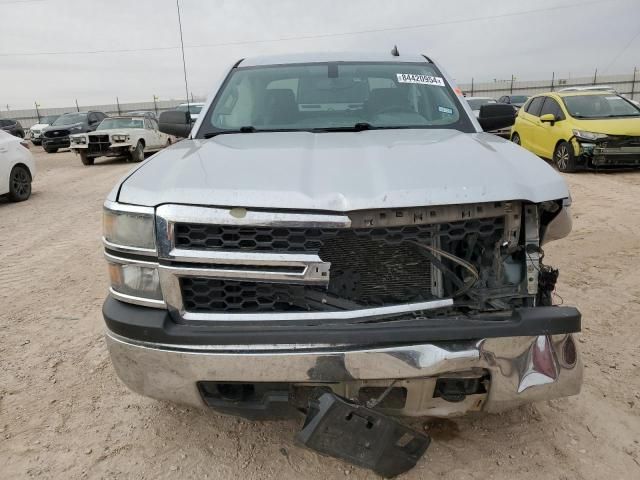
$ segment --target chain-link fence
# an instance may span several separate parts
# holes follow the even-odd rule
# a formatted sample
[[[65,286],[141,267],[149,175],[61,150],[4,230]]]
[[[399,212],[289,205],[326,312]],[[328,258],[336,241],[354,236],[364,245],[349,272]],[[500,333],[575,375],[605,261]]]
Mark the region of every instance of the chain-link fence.
[[[497,99],[504,95],[532,95],[569,87],[607,86],[630,99],[635,99],[636,96],[640,97],[640,71],[634,69],[633,73],[612,75],[599,75],[596,70],[593,75],[586,77],[563,78],[552,75],[548,80],[521,80],[513,76],[508,79],[477,83],[472,80],[470,83],[462,83],[458,85],[466,96],[492,97]]]
[[[563,78],[553,75],[547,80],[521,80],[513,76],[509,79],[477,83],[473,82],[458,84],[466,96],[475,96],[499,98],[504,95],[516,94],[523,95],[529,95],[578,86],[608,86],[630,99],[640,98],[640,71],[634,69],[633,73],[613,75],[598,75],[597,70],[592,76],[586,77]],[[53,114],[60,114],[69,112],[93,110],[101,111],[109,115],[115,115],[132,111],[153,111],[157,114],[163,111],[169,110],[186,101],[182,100],[155,100],[150,102],[120,103],[101,105],[75,105],[62,108],[37,108],[26,110],[13,110],[0,113],[0,118],[9,118],[19,120],[25,129],[37,123],[42,116]],[[193,98],[190,102],[203,102],[204,98]]]
[[[158,114],[164,111],[173,109],[179,105],[187,102],[184,100],[155,100],[148,102],[120,103],[97,105],[85,105],[76,103],[75,105],[69,107],[53,108],[37,108],[25,110],[13,110],[0,112],[0,118],[8,118],[19,121],[25,129],[39,122],[39,119],[47,115],[57,115],[72,112],[93,110],[103,112],[109,115],[117,115],[135,111],[150,111]],[[191,103],[200,102],[205,102],[204,98],[194,97],[188,101]]]

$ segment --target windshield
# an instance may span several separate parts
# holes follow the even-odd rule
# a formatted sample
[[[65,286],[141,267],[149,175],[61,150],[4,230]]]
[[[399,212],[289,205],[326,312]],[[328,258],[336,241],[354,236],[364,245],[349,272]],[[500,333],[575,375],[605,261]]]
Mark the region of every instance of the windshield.
[[[144,119],[122,118],[108,118],[103,120],[97,128],[97,130],[102,130],[124,128],[144,128]]]
[[[86,121],[87,115],[86,113],[70,113],[62,115],[52,123],[53,126],[70,125],[79,123],[83,123]]]
[[[575,118],[585,118],[583,119],[596,118],[631,117],[640,116],[640,109],[620,96],[611,94],[605,94],[601,95],[583,95],[569,96],[562,98],[570,115]]]
[[[199,114],[201,111],[203,107],[202,105],[197,105],[189,104],[188,109],[190,114]],[[186,105],[181,105],[176,108],[177,111],[182,111],[186,112],[187,110],[187,105],[185,104]]]
[[[509,98],[511,98],[511,103],[525,103],[528,99],[529,98],[528,96],[520,95],[513,95]]]
[[[346,63],[341,62],[297,65],[240,68],[232,71],[205,118],[201,131],[205,135],[217,132],[253,129],[258,130],[300,130],[347,129],[364,125],[368,128],[450,128],[470,132],[474,130],[457,97],[434,66],[426,63]]]
[[[485,99],[469,99],[467,100],[472,110],[479,110],[481,106],[490,104],[494,104],[498,102],[497,101],[493,99],[487,98]]]
[[[41,117],[39,124],[51,124],[56,121],[55,120],[59,118],[59,115],[50,115]]]

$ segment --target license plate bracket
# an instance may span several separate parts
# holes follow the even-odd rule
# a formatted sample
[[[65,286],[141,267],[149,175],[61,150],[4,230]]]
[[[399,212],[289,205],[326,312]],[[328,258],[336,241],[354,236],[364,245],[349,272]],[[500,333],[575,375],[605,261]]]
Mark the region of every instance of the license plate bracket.
[[[382,476],[388,478],[396,476],[413,468],[430,444],[430,437],[423,433],[413,430],[390,417],[372,409],[352,403],[328,391],[309,401],[309,411],[302,429],[296,436],[296,440],[301,444],[320,453],[344,460],[353,464],[370,469]]]

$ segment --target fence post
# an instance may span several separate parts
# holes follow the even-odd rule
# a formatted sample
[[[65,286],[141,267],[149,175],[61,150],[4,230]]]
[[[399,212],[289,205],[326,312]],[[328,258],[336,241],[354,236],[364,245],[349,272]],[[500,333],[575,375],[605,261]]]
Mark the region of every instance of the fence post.
[[[80,111],[77,99],[75,99],[75,103],[77,110],[78,113]]]
[[[158,98],[155,94],[153,95],[154,109],[157,117],[158,111],[157,104],[156,102]]]
[[[38,123],[40,123],[40,119],[41,119],[37,101],[34,102],[34,103],[38,120]]]
[[[116,99],[118,115],[121,115],[121,111],[119,102],[119,98],[117,96]]]
[[[510,94],[514,93],[513,92],[514,75],[512,73],[511,77],[510,90]]]
[[[554,86],[555,72],[552,72],[552,76],[550,90],[553,91],[554,91]]]
[[[593,81],[593,85],[596,85],[597,79],[597,69],[596,67],[594,74]]]
[[[474,94],[474,79],[472,76],[471,83],[471,95],[473,98]]]
[[[636,79],[636,75],[637,67],[634,67],[632,83],[630,95],[632,100],[634,99],[635,87]]]

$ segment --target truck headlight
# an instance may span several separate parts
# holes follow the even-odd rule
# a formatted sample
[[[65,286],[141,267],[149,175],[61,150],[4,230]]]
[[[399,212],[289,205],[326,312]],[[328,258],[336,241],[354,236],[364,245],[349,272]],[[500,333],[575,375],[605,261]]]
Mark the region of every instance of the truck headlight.
[[[104,206],[103,217],[103,225],[104,239],[109,243],[128,248],[133,251],[142,250],[142,253],[151,253],[155,254],[155,243],[154,212],[153,208],[114,204],[110,202]]]
[[[573,135],[579,140],[591,141],[590,142],[607,138],[607,134],[592,132],[573,129]]]
[[[163,299],[159,278],[158,271],[156,266],[135,264],[118,263],[123,260],[107,256],[112,291],[116,293],[138,298],[162,301]]]
[[[159,308],[166,308],[163,298],[156,258],[154,218],[154,209],[150,207],[145,207],[119,204],[115,202],[107,201],[104,206],[103,217],[105,256],[107,261],[111,285],[110,291],[114,298],[126,302]]]
[[[71,140],[71,142],[77,144],[86,144],[86,137],[83,136],[79,137],[73,137],[72,135]]]

